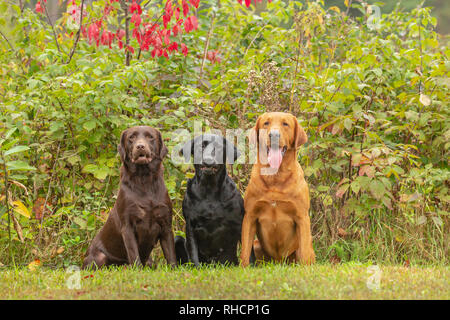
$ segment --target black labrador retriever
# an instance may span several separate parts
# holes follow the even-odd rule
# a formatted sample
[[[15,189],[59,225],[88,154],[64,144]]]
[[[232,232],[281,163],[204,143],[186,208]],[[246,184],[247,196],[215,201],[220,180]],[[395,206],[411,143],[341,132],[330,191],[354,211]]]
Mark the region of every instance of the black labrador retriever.
[[[186,224],[186,240],[181,236],[175,237],[175,248],[178,263],[186,263],[190,262],[197,266],[202,263],[238,264],[237,251],[237,246],[241,236],[241,230],[244,213],[244,203],[241,195],[232,179],[228,176],[225,161],[232,163],[238,158],[239,153],[236,147],[222,136],[210,134],[205,134],[197,137],[185,144],[181,152],[187,160],[194,155],[195,176],[188,180],[187,188],[182,205],[182,211]]]

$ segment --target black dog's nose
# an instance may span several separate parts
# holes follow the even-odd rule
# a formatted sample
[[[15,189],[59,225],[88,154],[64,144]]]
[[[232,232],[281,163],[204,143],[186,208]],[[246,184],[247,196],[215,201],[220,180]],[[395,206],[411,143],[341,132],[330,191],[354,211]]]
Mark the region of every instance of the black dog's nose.
[[[145,145],[143,144],[139,144],[137,145],[136,146],[137,150],[141,150],[145,149]]]

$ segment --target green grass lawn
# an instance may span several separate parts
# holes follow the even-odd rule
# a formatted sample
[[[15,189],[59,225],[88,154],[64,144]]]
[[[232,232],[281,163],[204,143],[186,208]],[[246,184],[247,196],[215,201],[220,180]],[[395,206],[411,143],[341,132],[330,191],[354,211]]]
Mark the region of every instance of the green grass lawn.
[[[31,271],[27,268],[15,269],[0,269],[0,299],[450,299],[450,271],[448,266],[415,267],[387,266],[380,267],[379,289],[370,289],[367,283],[372,274],[367,265],[351,263],[337,265],[291,266],[281,265],[268,265],[244,269],[237,267],[203,267],[198,269],[187,267],[172,269],[162,266],[156,269],[117,268],[100,270],[95,272],[81,271],[80,289],[69,289],[66,282],[74,274],[63,270],[51,270],[44,267]]]

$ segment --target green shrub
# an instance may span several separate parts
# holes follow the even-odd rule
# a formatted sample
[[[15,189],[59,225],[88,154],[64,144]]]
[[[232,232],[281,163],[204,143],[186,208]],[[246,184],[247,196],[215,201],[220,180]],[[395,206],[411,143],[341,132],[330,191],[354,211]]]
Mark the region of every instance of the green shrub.
[[[84,39],[80,39],[73,56],[68,59],[75,39],[68,34],[67,15],[56,21],[57,46],[51,25],[31,10],[2,2],[0,62],[0,133],[12,132],[2,147],[2,161],[14,161],[32,171],[14,170],[10,165],[8,187],[15,224],[8,223],[3,170],[0,191],[0,247],[12,249],[0,253],[0,262],[12,264],[10,251],[18,263],[26,263],[36,258],[55,265],[77,263],[114,202],[119,179],[116,147],[121,130],[137,124],[151,125],[160,129],[170,150],[175,146],[174,133],[177,129],[193,130],[194,121],[202,121],[207,128],[251,128],[260,112],[278,110],[295,113],[309,136],[309,142],[300,152],[299,159],[310,187],[312,228],[318,261],[373,260],[389,262],[448,262],[449,155],[450,135],[448,100],[449,50],[434,31],[437,20],[430,15],[430,8],[417,8],[408,13],[397,9],[383,16],[374,29],[368,21],[370,14],[362,3],[351,4],[363,13],[362,18],[351,18],[337,8],[324,9],[322,2],[272,1],[258,16],[233,0],[221,1],[202,1],[198,10],[199,30],[182,36],[190,51],[188,55],[176,54],[169,58],[152,58],[150,52],[135,53],[127,67],[124,54],[114,43],[113,48],[92,46]],[[184,230],[180,206],[184,194],[186,175],[192,175],[192,166],[177,166],[168,158],[165,162],[165,180],[174,204],[174,230]],[[234,165],[232,175],[243,194],[248,180],[250,166]],[[205,52],[217,50],[221,62],[213,63],[205,58]],[[16,145],[29,146],[4,160],[3,155]],[[87,7],[88,16],[97,14],[105,0],[99,0],[94,9]],[[162,8],[149,7],[156,15]],[[13,239],[8,242],[8,224]]]

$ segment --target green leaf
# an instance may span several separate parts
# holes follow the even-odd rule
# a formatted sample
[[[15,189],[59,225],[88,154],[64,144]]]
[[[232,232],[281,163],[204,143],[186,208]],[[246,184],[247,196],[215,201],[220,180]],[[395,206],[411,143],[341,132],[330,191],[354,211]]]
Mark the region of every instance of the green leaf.
[[[1,147],[3,143],[11,137],[11,136],[17,129],[18,128],[14,127],[7,131],[7,132],[3,138],[1,139],[0,140],[0,145]]]
[[[98,171],[98,166],[94,164],[87,164],[84,168],[83,166],[82,172],[89,173],[94,173],[97,169]]]
[[[100,180],[104,180],[106,178],[109,173],[109,169],[106,167],[101,167],[93,172],[95,178],[99,179]]]
[[[81,229],[85,229],[87,225],[87,221],[83,219],[80,217],[74,217],[73,220]]]
[[[346,183],[346,184],[341,185],[338,190],[337,189],[336,195],[338,198],[342,198],[342,197],[345,193],[346,192],[350,185],[351,184]]]
[[[5,156],[21,152],[31,149],[28,146],[18,145],[6,151],[5,152],[4,154]]]
[[[381,181],[377,180],[372,180],[369,186],[369,189],[373,197],[379,200],[382,198],[385,193],[385,187],[383,183]]]
[[[350,186],[351,186],[352,191],[356,194],[360,191],[361,187],[359,180],[356,180],[352,182]]]
[[[93,130],[96,126],[96,120],[94,119],[92,119],[88,121],[83,124],[83,128],[87,130],[88,131],[89,131]]]
[[[36,170],[36,168],[31,166],[27,163],[24,161],[18,160],[16,161],[10,161],[6,163],[7,170],[16,171],[16,170],[27,171],[31,171]]]

